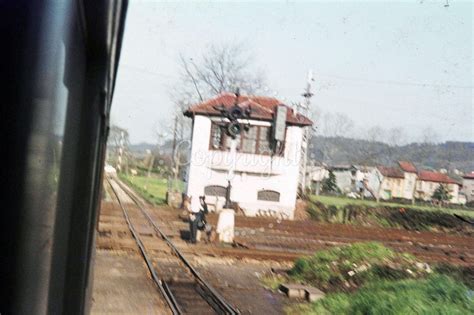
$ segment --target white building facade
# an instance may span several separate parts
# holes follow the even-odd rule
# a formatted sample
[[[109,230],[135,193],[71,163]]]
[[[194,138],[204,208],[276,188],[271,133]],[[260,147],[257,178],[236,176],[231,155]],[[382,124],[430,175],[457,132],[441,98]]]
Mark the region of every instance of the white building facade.
[[[313,165],[309,165],[307,168],[306,183],[306,187],[309,187],[312,193],[319,195],[322,187],[322,183],[325,179],[329,177],[329,173],[328,169],[324,166]]]
[[[236,153],[231,152],[232,137],[227,133],[226,127],[229,121],[214,107],[223,105],[228,108],[236,104],[235,94],[226,93],[204,103],[193,106],[184,113],[193,119],[190,161],[189,160],[186,194],[192,198],[191,204],[193,208],[199,208],[199,196],[205,195],[211,209],[220,210],[224,205],[227,185],[230,181],[231,189],[230,199],[248,216],[272,216],[293,220],[297,193],[303,131],[305,127],[311,125],[309,119],[300,115],[296,115],[288,108],[284,142],[276,145],[272,139],[273,121],[276,107],[282,103],[273,98],[240,96],[236,102],[242,109],[251,108],[249,117],[237,120],[244,128],[239,136],[235,137]]]
[[[416,183],[415,198],[426,201],[432,200],[432,197],[435,191],[440,185],[444,185],[448,190],[451,198],[448,202],[455,204],[459,204],[465,201],[464,198],[459,199],[459,195],[461,184],[456,181],[445,174],[437,172],[429,171],[419,171],[418,178]]]
[[[471,172],[471,173],[464,175],[463,178],[462,184],[463,188],[462,190],[466,198],[467,203],[468,202],[470,202],[474,201],[474,172]]]
[[[415,192],[416,185],[418,177],[418,172],[414,164],[408,161],[399,161],[398,163],[400,168],[403,172],[404,175],[403,188],[402,198],[410,200],[413,200]]]

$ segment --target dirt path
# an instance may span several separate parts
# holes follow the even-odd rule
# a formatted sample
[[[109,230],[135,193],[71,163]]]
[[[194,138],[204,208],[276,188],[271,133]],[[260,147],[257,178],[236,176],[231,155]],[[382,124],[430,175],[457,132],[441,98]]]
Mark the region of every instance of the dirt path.
[[[140,255],[129,252],[102,250],[98,250],[96,253],[94,269],[94,279],[93,298],[91,314],[171,314],[168,308],[161,299],[157,290],[154,286],[147,274],[146,268]]]

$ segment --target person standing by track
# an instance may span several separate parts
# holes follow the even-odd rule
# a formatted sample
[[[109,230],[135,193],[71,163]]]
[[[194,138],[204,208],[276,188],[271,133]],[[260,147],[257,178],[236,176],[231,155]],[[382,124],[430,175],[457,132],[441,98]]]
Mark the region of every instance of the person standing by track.
[[[205,238],[206,243],[210,241],[210,232],[212,231],[212,227],[211,225],[207,223],[206,216],[209,212],[207,204],[205,200],[205,196],[204,195],[199,197],[200,205],[200,209],[197,216],[197,239],[198,243],[200,241],[202,232],[204,232],[206,236],[206,240]]]
[[[197,226],[198,224],[199,208],[195,209],[192,205],[192,196],[188,196],[184,202],[183,203],[184,209],[187,211],[190,230],[190,243],[195,244],[196,242],[196,237],[198,228]]]

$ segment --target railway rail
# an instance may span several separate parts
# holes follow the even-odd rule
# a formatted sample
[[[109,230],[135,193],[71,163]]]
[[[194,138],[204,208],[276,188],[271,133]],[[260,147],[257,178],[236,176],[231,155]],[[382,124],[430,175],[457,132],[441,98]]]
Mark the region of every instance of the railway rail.
[[[268,218],[252,218],[236,216],[236,247],[224,247],[217,244],[196,245],[191,248],[181,246],[181,251],[193,253],[197,251],[202,255],[214,257],[230,257],[246,259],[270,261],[290,262],[302,256],[311,254],[315,251],[349,243],[368,241],[377,241],[397,251],[410,253],[422,260],[433,263],[443,262],[457,265],[474,266],[474,237],[466,235],[457,235],[425,231],[409,231],[405,230],[350,226],[334,224],[324,224],[308,221],[278,221]],[[128,240],[112,237],[112,235],[119,235],[128,229],[120,223],[121,217],[118,218],[109,211],[109,205],[105,202],[101,216],[101,226],[100,233],[113,233],[99,240],[99,245],[103,248],[113,248],[129,250],[131,246]],[[179,237],[178,230],[187,229],[186,224],[179,217],[179,213],[165,207],[159,207],[152,210],[162,219],[170,237],[175,236]],[[218,217],[210,213],[207,217],[209,223],[215,225]]]
[[[186,254],[198,252],[202,255],[213,257],[232,257],[240,259],[247,259],[269,261],[291,262],[303,255],[309,255],[315,251],[349,243],[368,241],[378,241],[397,251],[409,253],[428,263],[448,263],[463,266],[474,266],[474,238],[468,234],[450,234],[438,232],[422,231],[409,231],[391,228],[364,227],[336,224],[324,224],[311,221],[297,221],[277,220],[269,218],[253,218],[236,216],[236,242],[234,247],[222,246],[215,244],[197,245],[192,247],[184,246],[180,247],[181,252]],[[166,207],[154,207],[152,215],[158,215],[163,222],[162,229],[166,229],[168,237],[176,237],[180,238],[179,231],[188,228],[179,216],[179,212],[173,210]],[[101,215],[101,233],[111,233],[115,235],[128,231],[126,226],[119,223],[120,219],[106,212]],[[106,237],[99,240],[99,246],[107,248],[131,249],[130,240]],[[210,223],[216,225],[217,215],[209,214],[207,218]],[[158,245],[152,243],[149,247],[155,250],[159,250]],[[103,209],[107,211],[107,203]]]
[[[118,180],[112,177],[107,177],[107,183],[121,209],[129,230],[137,245],[154,282],[170,308],[173,314],[239,314],[239,311],[230,304],[200,275],[152,218],[143,204],[136,194]],[[160,246],[160,253],[167,253],[154,256],[155,250],[150,250],[149,245],[161,239],[167,246]],[[147,228],[152,228],[158,238],[143,231]],[[128,202],[123,201],[128,198]]]

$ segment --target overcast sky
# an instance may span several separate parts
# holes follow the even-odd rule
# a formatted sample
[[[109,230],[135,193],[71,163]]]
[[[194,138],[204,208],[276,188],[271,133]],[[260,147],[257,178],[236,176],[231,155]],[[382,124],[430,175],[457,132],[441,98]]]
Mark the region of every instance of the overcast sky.
[[[130,1],[112,111],[112,122],[129,130],[131,142],[154,142],[153,125],[173,111],[168,89],[178,82],[178,53],[197,58],[211,43],[243,42],[254,56],[256,66],[265,72],[270,96],[275,96],[288,104],[301,100],[308,69],[313,69],[315,79],[312,105],[322,112],[344,112],[353,120],[360,130],[378,125],[386,128],[403,127],[409,141],[419,140],[425,128],[430,127],[438,134],[440,140],[474,141],[473,78],[473,3],[449,0],[449,7],[445,7],[446,0],[432,1],[380,2],[307,2],[203,3],[171,3]]]

